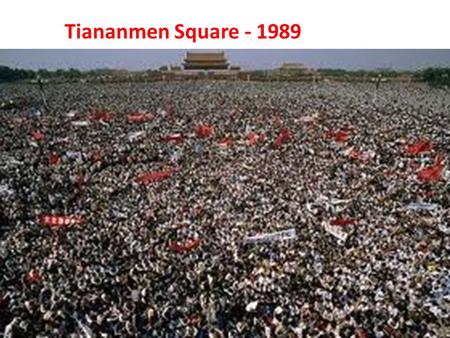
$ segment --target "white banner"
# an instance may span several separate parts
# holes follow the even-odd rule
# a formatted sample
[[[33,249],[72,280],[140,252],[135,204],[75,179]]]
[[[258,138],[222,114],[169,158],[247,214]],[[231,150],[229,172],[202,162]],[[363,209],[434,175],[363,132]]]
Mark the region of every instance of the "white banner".
[[[270,233],[265,233],[246,237],[244,240],[245,243],[269,242],[280,241],[285,240],[296,239],[297,237],[295,229],[288,229],[290,230],[286,230]]]
[[[440,205],[433,203],[422,203],[416,202],[418,203],[411,203],[406,206],[406,209],[416,211],[422,210],[431,211],[436,210],[441,208]]]
[[[323,222],[323,226],[325,230],[339,240],[343,242],[344,242],[347,240],[348,236],[348,234],[341,229],[341,228],[337,226],[333,226],[327,223],[328,222]]]

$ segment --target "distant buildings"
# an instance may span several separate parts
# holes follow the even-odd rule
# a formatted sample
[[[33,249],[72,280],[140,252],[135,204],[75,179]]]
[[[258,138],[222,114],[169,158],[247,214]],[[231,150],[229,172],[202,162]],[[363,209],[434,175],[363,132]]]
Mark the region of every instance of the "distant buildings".
[[[305,64],[299,63],[283,63],[280,68],[282,70],[288,70],[305,71],[309,71],[309,68],[304,65]]]
[[[236,66],[231,66],[224,52],[187,52],[181,66],[160,67],[160,69],[164,74],[163,79],[196,79],[208,77],[214,79],[227,79],[231,78],[236,79],[240,73],[240,67]]]
[[[200,80],[204,79],[221,80],[266,81],[292,81],[315,82],[325,81],[342,82],[362,82],[373,81],[377,82],[378,71],[363,70],[359,71],[336,69],[317,69],[311,68],[304,64],[299,62],[284,62],[279,67],[271,69],[253,70],[243,70],[238,66],[231,65],[224,51],[216,52],[187,52],[180,65],[161,66],[159,76],[163,81],[170,80]],[[393,81],[412,82],[411,77],[400,73],[383,70],[383,78],[379,82]]]
[[[186,56],[184,60],[183,67],[186,70],[224,70],[229,69],[229,63],[226,57],[224,52],[187,52]]]
[[[292,73],[306,75],[310,75],[315,73],[316,72],[312,69],[301,63],[287,62],[288,63],[283,63],[279,69],[279,71],[288,73]]]

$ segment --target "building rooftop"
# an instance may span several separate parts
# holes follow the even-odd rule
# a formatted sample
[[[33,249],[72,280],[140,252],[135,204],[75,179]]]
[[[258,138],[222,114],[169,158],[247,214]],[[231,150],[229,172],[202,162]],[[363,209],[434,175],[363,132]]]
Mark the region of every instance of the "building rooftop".
[[[228,60],[225,56],[224,52],[187,52],[184,61],[184,69],[227,69],[229,66]]]
[[[195,62],[227,62],[224,52],[187,52],[186,55],[185,61],[190,60],[188,61]]]

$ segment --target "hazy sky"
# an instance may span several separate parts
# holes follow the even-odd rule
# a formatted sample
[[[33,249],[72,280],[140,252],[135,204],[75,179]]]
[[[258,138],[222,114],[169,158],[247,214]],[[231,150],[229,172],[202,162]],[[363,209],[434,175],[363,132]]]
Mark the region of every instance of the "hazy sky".
[[[357,69],[392,68],[396,69],[410,70],[433,66],[445,66],[450,67],[450,50],[225,50],[231,64],[238,65],[245,69],[266,68],[278,67],[282,62],[300,62],[312,68],[334,68]],[[0,50],[0,65],[22,68],[33,69],[46,68],[50,69],[65,68],[93,69],[98,68],[116,68],[134,70],[150,69],[169,64],[180,65],[186,50]]]

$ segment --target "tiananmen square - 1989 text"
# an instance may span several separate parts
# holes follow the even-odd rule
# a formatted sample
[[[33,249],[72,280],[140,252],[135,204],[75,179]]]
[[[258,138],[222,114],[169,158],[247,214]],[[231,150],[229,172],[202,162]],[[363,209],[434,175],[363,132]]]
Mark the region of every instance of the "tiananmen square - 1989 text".
[[[167,27],[94,27],[82,26],[79,24],[65,24],[64,27],[67,28],[67,38],[70,40],[74,39],[79,40],[132,40],[139,39],[143,40],[147,39],[152,40],[168,40],[172,37],[171,30]],[[194,43],[200,40],[237,40],[241,35],[241,31],[236,27],[190,27],[183,24],[176,24],[173,30],[173,37],[178,40],[183,39],[189,40]],[[258,32],[257,39],[299,39],[301,34],[301,28],[300,24],[273,24],[261,24],[256,27]],[[242,35],[251,36],[253,32],[247,29]]]

